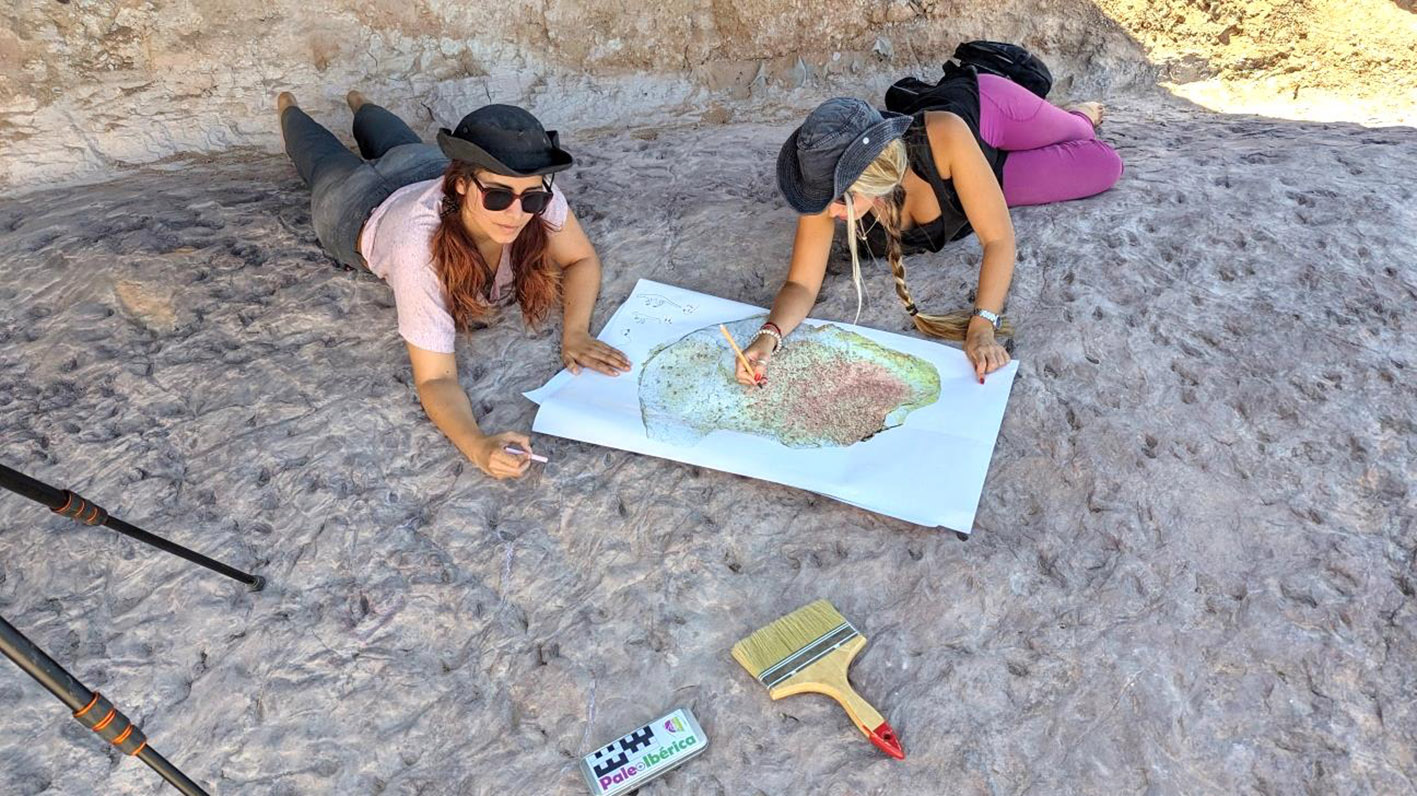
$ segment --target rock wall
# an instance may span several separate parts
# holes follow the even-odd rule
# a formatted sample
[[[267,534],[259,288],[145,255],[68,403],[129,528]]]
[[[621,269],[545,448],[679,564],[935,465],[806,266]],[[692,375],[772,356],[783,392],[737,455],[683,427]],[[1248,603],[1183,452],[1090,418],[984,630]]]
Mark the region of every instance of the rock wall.
[[[619,0],[505,0],[493,4],[442,0],[273,0],[258,6],[226,0],[21,0],[0,13],[0,183],[15,188],[109,171],[124,165],[153,162],[180,152],[214,152],[238,146],[279,147],[272,102],[278,90],[293,90],[311,112],[338,128],[348,121],[339,99],[355,85],[429,132],[488,100],[525,103],[553,126],[574,130],[681,118],[723,121],[744,107],[771,108],[812,104],[835,90],[876,97],[892,76],[913,71],[929,74],[959,40],[984,37],[1020,41],[1046,55],[1071,89],[1074,78],[1093,89],[1151,83],[1152,74],[1139,47],[1089,0],[1005,0],[993,4],[960,0],[843,0],[829,4],[799,0],[666,0],[649,4]]]
[[[427,133],[490,100],[524,103],[553,127],[581,131],[675,120],[722,122],[734,117],[773,120],[841,92],[876,98],[891,79],[904,73],[932,74],[958,41],[981,38],[1017,41],[1043,54],[1060,78],[1059,93],[1102,93],[1168,81],[1176,93],[1214,109],[1300,118],[1412,124],[1417,118],[1417,20],[1407,0],[838,0],[829,4],[804,0],[504,0],[492,4],[439,0],[271,0],[256,7],[231,0],[13,0],[0,14],[0,184],[18,190],[190,152],[215,152],[239,146],[279,149],[272,99],[279,90],[293,90],[310,111],[339,130],[349,121],[340,98],[356,85]]]

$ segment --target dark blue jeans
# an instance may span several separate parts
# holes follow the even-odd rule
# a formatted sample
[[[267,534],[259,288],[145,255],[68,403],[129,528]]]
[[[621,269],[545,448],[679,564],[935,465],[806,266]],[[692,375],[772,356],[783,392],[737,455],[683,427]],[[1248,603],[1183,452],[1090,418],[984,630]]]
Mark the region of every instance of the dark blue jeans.
[[[361,154],[354,154],[330,132],[297,107],[290,107],[280,117],[286,152],[312,192],[311,219],[317,238],[325,251],[341,263],[355,268],[366,265],[358,249],[358,235],[371,212],[399,187],[441,176],[449,161],[436,146],[424,144],[404,122],[384,108],[367,102],[355,114],[352,130]]]

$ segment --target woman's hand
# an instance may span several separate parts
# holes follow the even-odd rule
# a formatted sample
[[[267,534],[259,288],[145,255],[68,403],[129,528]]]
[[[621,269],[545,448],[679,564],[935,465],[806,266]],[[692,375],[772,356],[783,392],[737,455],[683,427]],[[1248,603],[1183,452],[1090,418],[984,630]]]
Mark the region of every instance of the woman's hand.
[[[484,473],[499,480],[511,478],[519,478],[526,473],[531,462],[532,447],[528,436],[515,432],[504,432],[483,437],[473,450],[471,459]],[[508,453],[503,448],[509,445],[515,445],[525,453],[519,454]]]
[[[964,351],[973,364],[980,383],[984,383],[984,376],[1006,365],[1012,359],[1005,348],[996,341],[993,329],[986,324],[980,325],[972,324],[966,336]]]
[[[752,366],[752,371],[747,370],[743,363],[735,358],[735,377],[737,381],[745,386],[753,386],[766,383],[766,371],[768,363],[771,358],[775,342],[772,338],[766,335],[759,335],[744,351],[744,356]]]
[[[629,370],[631,366],[629,361],[622,352],[590,336],[588,332],[578,331],[565,333],[562,340],[562,361],[564,366],[574,374],[578,375],[582,367],[586,367],[609,376],[616,376]]]

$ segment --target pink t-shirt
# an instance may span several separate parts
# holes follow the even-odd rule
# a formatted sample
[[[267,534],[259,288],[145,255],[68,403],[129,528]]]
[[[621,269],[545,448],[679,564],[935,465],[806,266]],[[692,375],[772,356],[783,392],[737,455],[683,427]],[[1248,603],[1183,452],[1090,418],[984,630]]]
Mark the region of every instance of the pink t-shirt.
[[[434,265],[431,250],[432,238],[440,223],[439,209],[443,198],[441,177],[404,186],[393,193],[371,213],[360,236],[359,249],[373,273],[386,281],[394,292],[400,337],[420,349],[444,353],[453,353],[456,328]],[[490,298],[494,305],[511,299],[514,276],[510,259],[510,246],[505,246],[496,271]],[[570,209],[562,192],[553,185],[553,200],[541,216],[553,230],[561,230]]]

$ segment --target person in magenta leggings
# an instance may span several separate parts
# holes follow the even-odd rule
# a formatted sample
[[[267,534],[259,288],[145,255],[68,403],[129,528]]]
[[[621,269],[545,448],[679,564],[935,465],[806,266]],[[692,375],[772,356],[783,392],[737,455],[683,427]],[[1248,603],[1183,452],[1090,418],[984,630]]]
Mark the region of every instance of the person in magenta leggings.
[[[1094,133],[1103,116],[1100,103],[1084,103],[1065,111],[1009,80],[969,70],[932,90],[932,109],[911,116],[879,111],[861,100],[838,98],[822,103],[784,143],[777,162],[778,185],[786,200],[800,215],[789,270],[767,320],[744,351],[749,365],[738,365],[738,381],[749,385],[767,378],[772,355],[813,306],[824,278],[837,220],[846,219],[859,316],[862,295],[857,239],[889,261],[899,298],[920,332],[962,341],[979,379],[1009,362],[1009,354],[996,338],[996,332],[1012,333],[1001,315],[1015,264],[1015,240],[1008,207],[1042,204],[1091,196],[1111,188],[1123,173],[1121,158]],[[904,254],[935,250],[972,232],[979,237],[983,254],[973,311],[931,316],[918,310],[905,284]]]

